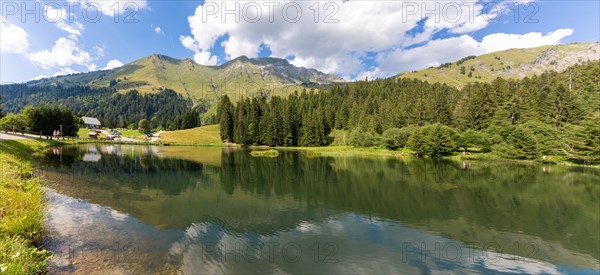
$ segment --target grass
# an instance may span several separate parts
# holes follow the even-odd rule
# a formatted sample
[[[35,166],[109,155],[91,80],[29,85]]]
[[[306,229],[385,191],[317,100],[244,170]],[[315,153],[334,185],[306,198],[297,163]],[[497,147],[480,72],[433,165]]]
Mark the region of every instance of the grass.
[[[88,128],[79,128],[77,135],[80,138],[86,139],[89,138],[89,137],[88,133],[91,132]],[[98,139],[105,137],[106,137],[106,135],[102,133],[98,133]]]
[[[274,158],[278,156],[279,156],[279,152],[277,150],[271,149],[269,150],[255,150],[250,152],[250,155],[254,157],[267,157]]]
[[[88,138],[88,134],[89,130],[86,128],[79,128],[77,135],[80,138]]]
[[[120,129],[117,131],[121,132],[122,135],[120,136],[124,137],[129,138],[133,137],[134,139],[141,140],[145,140],[145,136],[137,130],[124,129]]]
[[[120,131],[122,135],[122,137],[130,138],[133,136],[134,139],[141,140],[145,140],[145,136],[137,130],[123,129],[118,129],[119,133]],[[80,128],[77,134],[78,137],[84,139],[88,139],[89,137],[88,133],[91,131],[86,128]],[[106,137],[106,135],[102,133],[98,133],[98,139],[100,139]]]
[[[397,150],[391,150],[383,148],[373,147],[365,148],[349,146],[327,146],[323,147],[278,147],[278,149],[285,150],[298,150],[305,151],[309,157],[328,156],[360,156],[383,157],[390,157],[403,159],[407,160],[413,157],[411,150],[406,148]]]
[[[34,175],[34,169],[29,157],[45,147],[60,144],[56,141],[44,140],[2,140],[0,144],[0,164],[1,172],[0,199],[2,203],[0,207],[0,273],[15,274],[29,274],[44,273],[46,269],[45,259],[52,254],[40,247],[43,230],[42,224],[44,207],[43,187],[44,182]]]
[[[183,130],[175,131],[169,131],[161,133],[160,138],[160,142],[164,144],[192,145],[216,146],[220,146],[224,145],[221,140],[219,126],[217,125],[210,125],[206,126]]]

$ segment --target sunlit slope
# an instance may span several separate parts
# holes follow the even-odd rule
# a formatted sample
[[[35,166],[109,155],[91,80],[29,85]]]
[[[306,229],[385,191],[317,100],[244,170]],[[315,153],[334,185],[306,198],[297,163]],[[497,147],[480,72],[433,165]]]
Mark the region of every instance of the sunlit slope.
[[[168,131],[161,133],[160,137],[160,141],[165,143],[169,143],[203,145],[221,145],[222,143],[220,136],[220,130],[219,125],[210,125],[206,126],[183,130],[173,131]]]
[[[40,85],[80,85],[96,87],[112,87],[123,93],[134,88],[142,93],[154,93],[162,89],[171,89],[183,95],[194,99],[215,98],[226,93],[234,100],[245,95],[254,95],[260,90],[274,94],[290,93],[296,90],[301,90],[306,87],[310,87],[337,82],[343,82],[343,79],[331,74],[325,74],[313,69],[309,69],[293,66],[287,60],[275,58],[260,58],[250,59],[244,56],[237,58],[219,66],[202,66],[189,59],[177,59],[162,55],[155,54],[137,60],[121,67],[110,70],[58,77],[33,82]]]
[[[576,43],[561,45],[547,46],[525,49],[513,49],[491,53],[471,58],[466,58],[439,66],[418,71],[401,73],[398,77],[415,78],[426,81],[446,83],[459,88],[472,81],[490,82],[499,77],[516,79],[539,74],[552,70],[560,72],[573,65],[593,61],[597,62],[600,58],[600,43]]]

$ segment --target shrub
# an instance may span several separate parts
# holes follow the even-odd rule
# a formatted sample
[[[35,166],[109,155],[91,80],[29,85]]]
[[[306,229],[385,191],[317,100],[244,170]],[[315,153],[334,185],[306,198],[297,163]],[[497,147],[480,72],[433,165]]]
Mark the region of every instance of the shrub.
[[[352,131],[349,136],[348,143],[353,146],[358,147],[371,147],[380,146],[382,143],[382,139],[380,135],[367,132],[363,132],[357,129]]]
[[[501,156],[506,158],[517,159],[536,159],[539,155],[538,145],[534,135],[530,130],[522,126],[511,126],[508,130],[509,132],[505,139],[505,141],[499,144],[492,146],[492,149],[497,152]]]
[[[452,153],[456,148],[456,144],[457,136],[456,131],[452,128],[438,123],[420,128],[413,131],[409,139],[408,144],[409,148],[416,152],[417,155],[427,155],[433,157],[438,157],[452,154]]]
[[[279,154],[280,153],[276,150],[272,149],[264,151],[251,151],[250,154],[251,156],[256,157],[269,157],[273,158],[278,156]]]
[[[492,139],[489,134],[483,132],[470,129],[459,134],[457,140],[457,145],[467,151],[469,147],[477,147],[481,148],[485,152],[490,151],[491,147],[493,143]]]
[[[391,128],[384,131],[382,136],[383,142],[387,148],[392,149],[396,149],[407,146],[408,141],[409,137],[416,127],[412,125],[402,128]]]

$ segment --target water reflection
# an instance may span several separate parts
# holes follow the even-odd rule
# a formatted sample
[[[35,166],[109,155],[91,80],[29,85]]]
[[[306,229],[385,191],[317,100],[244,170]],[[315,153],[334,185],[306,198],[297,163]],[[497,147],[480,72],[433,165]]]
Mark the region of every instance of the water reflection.
[[[125,223],[119,227],[139,233],[138,244],[157,243],[157,236],[171,236],[161,241],[161,249],[147,250],[151,257],[170,260],[145,271],[159,271],[175,267],[188,273],[209,272],[243,273],[252,272],[337,273],[375,272],[380,273],[454,271],[459,272],[494,272],[557,273],[572,270],[599,270],[600,246],[599,226],[600,173],[593,169],[554,166],[550,169],[536,165],[468,163],[421,161],[407,163],[393,159],[345,158],[309,158],[298,152],[284,152],[276,159],[250,157],[246,150],[224,151],[218,148],[115,146],[90,145],[52,150],[40,161],[55,193],[49,192],[53,196],[65,196],[86,200],[78,202],[108,209],[102,214],[121,213],[140,227]],[[111,233],[111,228],[100,229],[90,225],[88,234],[54,235],[52,240],[76,240],[85,243]],[[49,223],[61,231],[61,223],[70,216],[85,216],[88,208],[75,204],[65,217],[49,216]],[[270,259],[264,252],[277,243],[279,259]],[[329,251],[337,247],[335,262],[322,262]],[[470,257],[450,257],[459,250]],[[301,260],[290,261],[298,251],[302,252]],[[51,202],[52,207],[66,204],[58,200]],[[89,155],[100,156],[96,161],[89,161]],[[436,257],[437,245],[440,250],[444,257]],[[286,258],[281,255],[287,244]],[[480,257],[467,253],[469,248]]]

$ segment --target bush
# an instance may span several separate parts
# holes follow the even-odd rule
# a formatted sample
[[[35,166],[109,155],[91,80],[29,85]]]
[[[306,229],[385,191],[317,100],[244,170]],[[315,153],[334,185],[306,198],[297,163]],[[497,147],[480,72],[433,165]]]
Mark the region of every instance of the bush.
[[[349,144],[356,147],[371,147],[380,146],[382,143],[382,139],[380,135],[367,132],[361,132],[361,131],[357,129],[352,131],[349,136],[348,141]]]
[[[560,130],[552,125],[543,123],[538,121],[528,121],[520,126],[523,127],[530,131],[533,135],[537,143],[537,149],[539,153],[546,155],[560,155],[561,153],[560,149],[563,142],[560,134]]]
[[[411,135],[408,142],[409,148],[416,152],[417,155],[427,155],[433,157],[438,157],[452,154],[452,152],[457,148],[456,144],[457,136],[456,131],[452,128],[438,123],[420,128],[416,129]]]
[[[382,136],[383,142],[387,148],[392,149],[396,149],[407,146],[408,141],[409,137],[416,127],[412,125],[400,129],[398,128],[391,128],[384,131]]]
[[[491,147],[495,151],[501,156],[505,158],[518,159],[536,159],[539,155],[538,145],[534,135],[530,130],[520,125],[516,127],[512,126],[507,129],[509,133],[506,137],[504,142]]]
[[[569,160],[581,164],[600,164],[600,116],[583,121],[582,126],[567,125],[565,133],[566,139],[564,143],[563,151]]]
[[[488,152],[491,150],[491,146],[493,143],[492,138],[488,133],[483,132],[470,129],[465,131],[458,135],[457,145],[462,148],[466,151],[471,147],[477,147],[481,148],[483,152]]]
[[[21,114],[17,114],[9,113],[8,114],[0,119],[0,130],[5,130],[12,131],[12,130],[13,125],[17,125],[18,131],[20,131],[21,127],[26,125],[27,124],[27,120],[25,116]]]
[[[251,156],[256,157],[269,157],[273,158],[278,156],[279,154],[280,153],[276,150],[272,149],[264,151],[251,151],[250,154]]]

